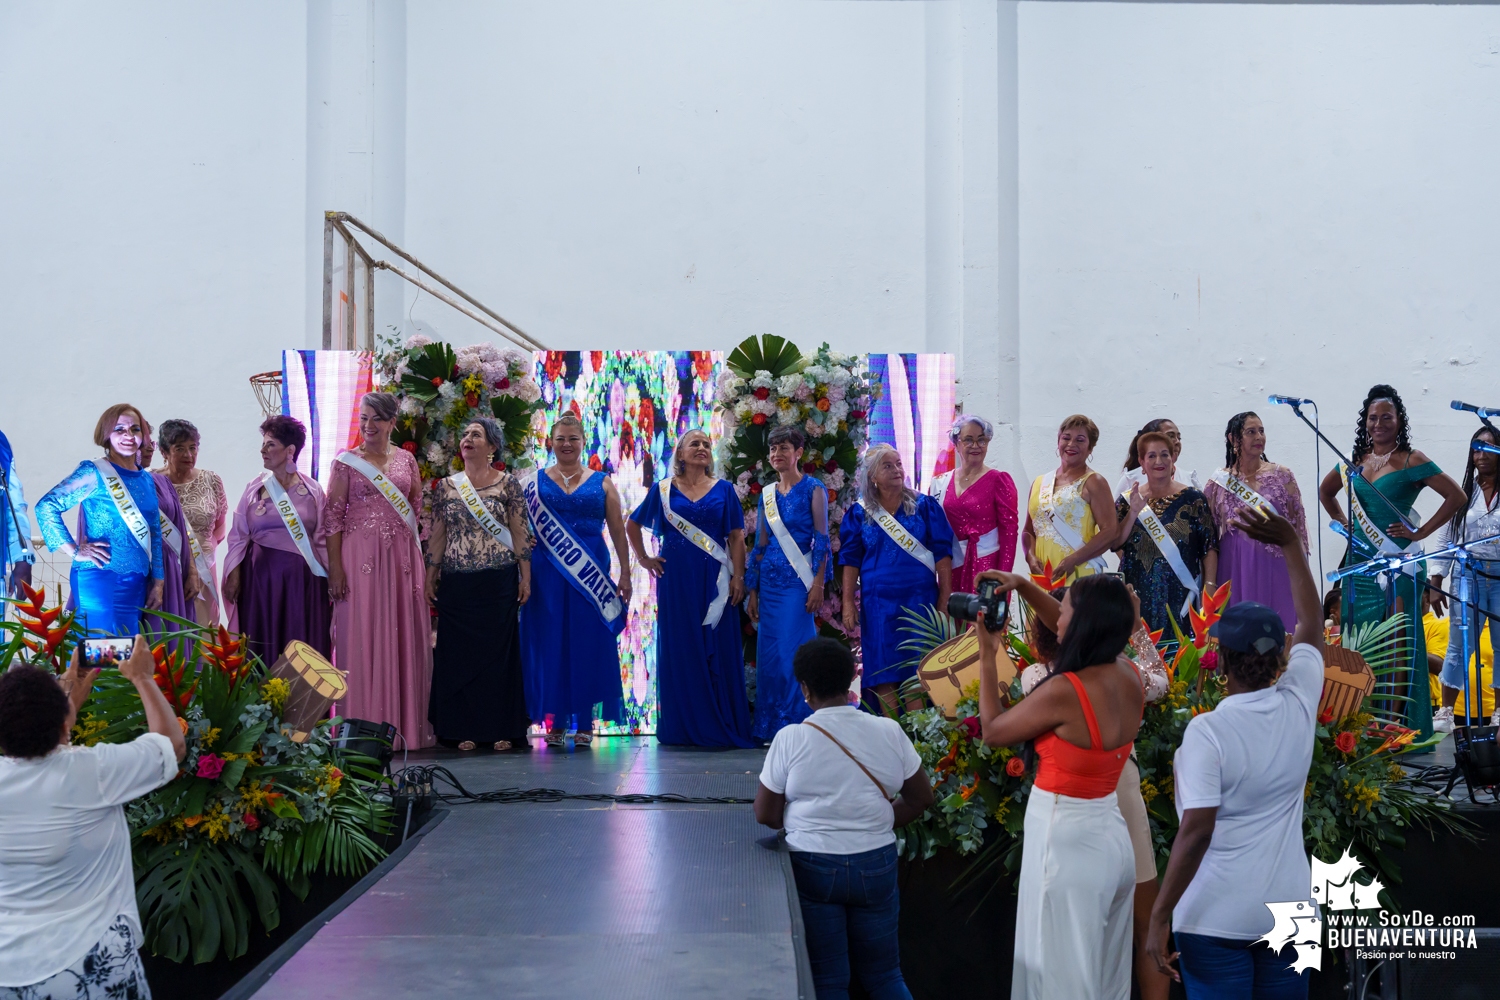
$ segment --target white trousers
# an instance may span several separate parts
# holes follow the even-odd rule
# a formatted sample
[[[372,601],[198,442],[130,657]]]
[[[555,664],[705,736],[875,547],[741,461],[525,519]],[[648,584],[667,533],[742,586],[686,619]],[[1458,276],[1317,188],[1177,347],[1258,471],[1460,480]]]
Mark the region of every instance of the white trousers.
[[[1081,799],[1032,789],[1026,812],[1013,967],[1011,1000],[1130,1000],[1135,863],[1130,836],[1114,793],[1098,799]]]

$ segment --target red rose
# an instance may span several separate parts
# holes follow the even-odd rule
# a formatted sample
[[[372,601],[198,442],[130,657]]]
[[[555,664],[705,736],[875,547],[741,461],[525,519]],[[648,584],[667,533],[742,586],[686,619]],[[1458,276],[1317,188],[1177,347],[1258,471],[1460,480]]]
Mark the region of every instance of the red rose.
[[[1211,672],[1217,669],[1218,661],[1217,650],[1210,650],[1201,657],[1201,665],[1204,670]]]
[[[1334,713],[1332,708],[1326,708],[1318,717],[1317,721],[1319,725],[1327,725],[1333,721],[1334,717]]]
[[[479,400],[478,393],[470,392],[465,394],[464,401],[470,408],[477,407]]]
[[[506,463],[500,460],[496,460],[492,465],[492,467],[499,471],[506,471]]]
[[[752,423],[756,425],[764,425],[767,421],[767,416],[763,413],[755,413],[752,418]]]
[[[400,447],[409,453],[415,454],[417,450],[417,444],[412,439],[401,443]]]
[[[757,495],[761,493],[763,489],[762,485],[758,482],[751,482],[748,486],[748,490],[751,495]]]
[[[838,470],[839,466],[837,462],[833,460],[828,460],[824,466],[824,472],[831,473]]]
[[[1019,757],[1012,757],[1007,761],[1005,769],[1007,774],[1012,777],[1020,777],[1024,775],[1026,770],[1024,761]]]
[[[435,376],[430,379],[432,385],[435,387],[440,387],[443,383],[444,380],[441,377]]]
[[[755,398],[762,401],[767,399],[770,394],[770,390],[765,387],[757,387],[753,392]]]
[[[223,771],[226,763],[224,759],[215,754],[209,753],[200,757],[196,771],[196,776],[213,780],[219,778]]]
[[[810,461],[803,464],[803,472],[810,474],[818,471],[818,464],[814,461]]]
[[[960,725],[967,733],[970,739],[979,739],[981,732],[981,725],[980,720],[976,717],[971,716],[960,720]]]
[[[861,409],[852,409],[849,413],[849,419],[854,420],[862,419],[866,416],[866,412]]]
[[[508,389],[511,383],[509,377],[501,377],[496,384],[496,388],[503,390]]]
[[[253,831],[258,830],[261,824],[257,817],[252,813],[248,812],[243,815],[242,819],[245,826],[248,830]]]
[[[1351,731],[1345,731],[1338,734],[1335,738],[1335,746],[1341,752],[1347,755],[1353,755],[1357,746],[1357,738],[1355,733]]]

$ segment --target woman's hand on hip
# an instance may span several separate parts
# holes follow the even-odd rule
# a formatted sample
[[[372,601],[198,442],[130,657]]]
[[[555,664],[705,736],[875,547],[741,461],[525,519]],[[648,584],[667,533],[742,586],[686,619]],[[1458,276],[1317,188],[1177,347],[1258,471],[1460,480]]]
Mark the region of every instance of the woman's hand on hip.
[[[643,556],[640,560],[641,565],[649,571],[653,577],[659,578],[664,575],[665,567],[665,556]]]
[[[75,559],[81,559],[92,563],[95,567],[103,569],[108,567],[110,560],[110,544],[105,540],[84,541],[76,547]]]

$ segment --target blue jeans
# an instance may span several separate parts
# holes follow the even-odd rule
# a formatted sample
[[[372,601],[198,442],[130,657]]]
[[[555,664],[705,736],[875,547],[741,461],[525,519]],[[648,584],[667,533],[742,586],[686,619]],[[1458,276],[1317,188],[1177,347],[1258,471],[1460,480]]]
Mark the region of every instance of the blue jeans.
[[[899,910],[896,845],[848,856],[794,851],[790,853],[800,900],[817,1000],[847,1000],[852,964],[871,1000],[912,1000],[900,969],[898,928]]]
[[[1466,668],[1469,675],[1469,698],[1472,706],[1482,706],[1481,692],[1476,688],[1481,676],[1473,667],[1473,659],[1479,652],[1483,630],[1489,628],[1492,641],[1495,635],[1493,624],[1470,608],[1450,603],[1450,631],[1447,651],[1441,670],[1441,683],[1446,687],[1463,691]],[[1500,560],[1472,560],[1470,566],[1489,576],[1455,572],[1450,585],[1451,592],[1461,600],[1471,601],[1478,609],[1500,616],[1500,578]],[[1461,664],[1461,633],[1468,631],[1471,663]],[[1461,697],[1457,710],[1458,714],[1468,714]]]
[[[1310,972],[1292,973],[1290,967],[1296,957],[1295,948],[1289,944],[1278,955],[1263,943],[1178,932],[1175,939],[1184,986],[1189,1000],[1307,1000],[1310,980]]]

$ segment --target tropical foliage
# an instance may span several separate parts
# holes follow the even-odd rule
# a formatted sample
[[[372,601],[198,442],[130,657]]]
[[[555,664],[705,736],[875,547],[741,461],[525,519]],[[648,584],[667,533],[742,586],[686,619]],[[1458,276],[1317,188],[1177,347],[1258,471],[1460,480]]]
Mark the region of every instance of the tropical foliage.
[[[387,833],[391,808],[374,760],[333,747],[326,720],[302,742],[293,742],[281,727],[281,712],[291,691],[285,680],[269,676],[263,663],[246,649],[243,637],[204,628],[163,613],[179,630],[157,638],[155,680],[176,714],[189,750],[176,777],[161,789],[128,805],[138,899],[147,948],[174,961],[208,962],[221,955],[232,960],[248,951],[253,917],[266,932],[279,925],[281,890],[305,898],[314,875],[362,875],[385,854],[373,839]],[[60,672],[83,632],[71,615],[46,607],[42,593],[28,589],[26,601],[15,603],[20,623],[2,623],[10,638],[0,653],[0,671],[22,662]],[[75,745],[128,741],[145,732],[144,712],[134,687],[115,670],[102,670],[72,732]]]

